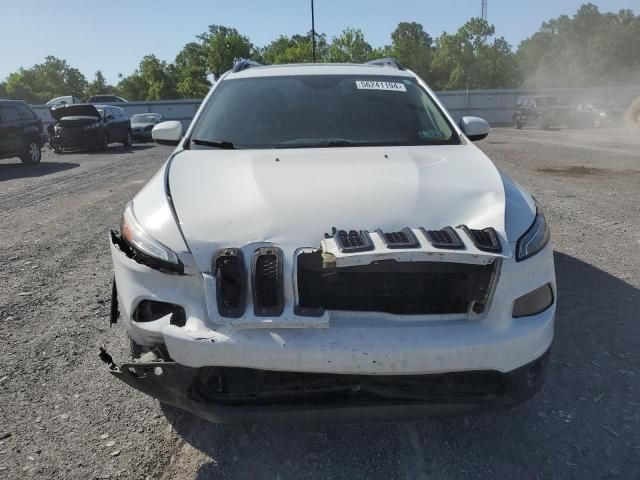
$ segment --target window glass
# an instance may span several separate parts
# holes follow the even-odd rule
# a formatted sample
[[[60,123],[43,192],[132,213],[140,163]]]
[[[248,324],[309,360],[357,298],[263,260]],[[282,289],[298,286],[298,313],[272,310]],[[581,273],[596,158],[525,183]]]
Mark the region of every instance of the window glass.
[[[23,104],[17,104],[16,107],[17,108],[22,119],[26,120],[30,120],[36,118],[36,117],[33,111],[27,106]]]
[[[17,121],[21,119],[20,113],[17,108],[13,105],[7,105],[0,107],[2,117],[4,121],[8,122]]]
[[[205,142],[231,142],[238,148],[290,148],[356,145],[407,145],[458,144],[459,139],[453,128],[428,93],[413,78],[374,75],[329,75],[279,76],[225,80],[218,88],[205,107],[192,134],[193,145]]]

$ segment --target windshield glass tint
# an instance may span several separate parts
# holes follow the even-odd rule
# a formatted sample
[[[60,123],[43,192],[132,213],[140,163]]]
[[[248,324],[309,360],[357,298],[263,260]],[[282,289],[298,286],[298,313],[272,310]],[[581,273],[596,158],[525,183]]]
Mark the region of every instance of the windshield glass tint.
[[[278,147],[283,148],[354,145],[422,145],[460,143],[454,130],[427,93],[414,79],[380,76],[306,75],[223,80],[206,106],[190,137],[193,142],[229,142],[237,148],[259,148]]]
[[[156,118],[152,115],[138,114],[131,116],[131,122],[134,123],[154,123]]]

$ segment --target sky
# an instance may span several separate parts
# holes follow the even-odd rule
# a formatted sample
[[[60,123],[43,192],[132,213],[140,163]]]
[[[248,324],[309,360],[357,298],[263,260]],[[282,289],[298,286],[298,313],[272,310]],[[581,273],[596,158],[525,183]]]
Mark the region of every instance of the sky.
[[[96,70],[102,70],[109,82],[117,84],[119,72],[126,76],[133,72],[144,55],[152,53],[164,60],[172,61],[184,44],[194,40],[212,24],[220,24],[236,28],[258,46],[264,46],[281,34],[288,35],[310,31],[310,0],[111,0],[104,2],[81,0],[0,0],[0,80],[19,68],[42,62],[47,55],[58,56],[83,72],[91,82]],[[480,16],[482,0],[315,0],[316,31],[327,34],[329,39],[348,27],[361,28],[372,47],[390,44],[390,34],[401,20],[420,22],[433,38],[445,31],[454,32],[472,16]],[[488,19],[496,28],[496,35],[505,37],[514,48],[537,30],[542,22],[563,14],[573,15],[586,0],[488,0]],[[626,7],[640,15],[640,0],[591,0],[603,11],[617,11]]]

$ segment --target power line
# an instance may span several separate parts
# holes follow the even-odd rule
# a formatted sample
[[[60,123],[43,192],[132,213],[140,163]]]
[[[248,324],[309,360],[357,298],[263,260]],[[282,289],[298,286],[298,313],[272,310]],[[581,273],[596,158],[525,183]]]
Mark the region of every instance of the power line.
[[[312,39],[312,53],[313,63],[317,62],[316,61],[316,46],[315,29],[314,8],[314,0],[311,0],[311,17],[312,27],[311,31]]]

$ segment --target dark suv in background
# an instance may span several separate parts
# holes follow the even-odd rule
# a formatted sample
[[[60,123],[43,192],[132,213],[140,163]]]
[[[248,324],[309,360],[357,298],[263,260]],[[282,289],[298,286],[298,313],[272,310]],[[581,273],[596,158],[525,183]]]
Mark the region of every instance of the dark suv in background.
[[[575,109],[567,105],[556,96],[523,96],[518,98],[513,116],[513,121],[515,128],[520,129],[526,125],[532,125],[542,129],[561,126],[570,127],[574,127],[576,123]]]
[[[23,163],[28,164],[40,163],[41,158],[41,149],[45,141],[42,122],[26,102],[18,100],[0,100],[0,158],[19,157]]]
[[[70,104],[53,107],[49,110],[56,123],[48,127],[49,135],[49,145],[57,154],[66,151],[97,149],[106,149],[111,142],[121,142],[126,148],[133,143],[130,120],[123,109],[115,106],[86,104]]]

